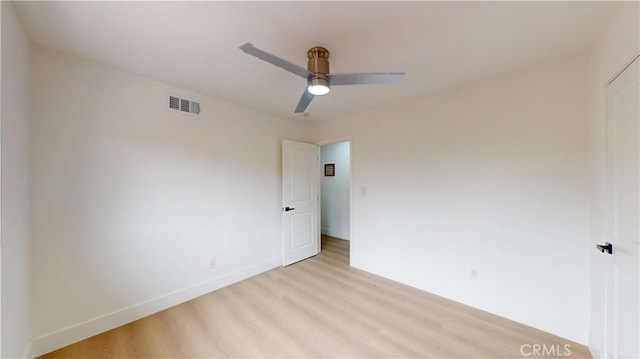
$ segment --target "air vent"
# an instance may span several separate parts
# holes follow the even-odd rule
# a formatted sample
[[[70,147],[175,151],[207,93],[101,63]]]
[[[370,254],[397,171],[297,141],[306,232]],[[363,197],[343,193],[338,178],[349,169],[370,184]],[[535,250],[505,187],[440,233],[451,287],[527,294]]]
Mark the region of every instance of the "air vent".
[[[169,108],[175,110],[179,110],[180,108],[180,99],[176,97],[172,96],[169,96]]]
[[[200,104],[197,102],[193,102],[192,100],[191,105],[191,113],[195,114],[199,114],[200,112]]]
[[[168,100],[169,105],[169,109],[197,115],[201,114],[200,113],[200,103],[196,102],[186,99],[180,98],[176,96],[169,95]]]
[[[190,101],[185,99],[181,99],[180,102],[180,110],[184,112],[190,112]]]

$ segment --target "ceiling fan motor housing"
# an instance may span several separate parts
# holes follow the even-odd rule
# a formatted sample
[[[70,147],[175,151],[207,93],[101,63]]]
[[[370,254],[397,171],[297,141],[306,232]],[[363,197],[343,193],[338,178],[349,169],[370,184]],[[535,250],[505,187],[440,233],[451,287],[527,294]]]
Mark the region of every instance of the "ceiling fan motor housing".
[[[316,74],[320,73],[326,75],[330,73],[329,62],[328,60],[329,56],[329,52],[326,48],[320,47],[312,47],[308,52],[308,59],[307,70],[311,73]]]

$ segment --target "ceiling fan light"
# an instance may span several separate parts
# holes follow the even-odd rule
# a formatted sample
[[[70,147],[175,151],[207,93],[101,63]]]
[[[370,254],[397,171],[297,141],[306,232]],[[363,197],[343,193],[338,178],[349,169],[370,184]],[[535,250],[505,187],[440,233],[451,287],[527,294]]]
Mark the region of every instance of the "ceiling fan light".
[[[319,96],[327,94],[330,90],[329,85],[329,81],[325,78],[319,77],[315,77],[317,78],[312,78],[308,80],[308,92],[314,95]]]
[[[308,91],[312,94],[318,96],[328,94],[330,91],[329,87],[328,87],[324,85],[311,85],[308,87]]]

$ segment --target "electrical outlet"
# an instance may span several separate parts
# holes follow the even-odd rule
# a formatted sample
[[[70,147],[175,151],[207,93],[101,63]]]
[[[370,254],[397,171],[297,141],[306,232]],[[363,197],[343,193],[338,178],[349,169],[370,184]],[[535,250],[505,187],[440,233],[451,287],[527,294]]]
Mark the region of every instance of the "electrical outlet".
[[[471,278],[477,280],[479,277],[478,271],[474,269],[471,269],[471,273],[470,271]]]
[[[211,257],[209,261],[209,268],[210,270],[215,269],[217,264],[216,259],[216,257]]]

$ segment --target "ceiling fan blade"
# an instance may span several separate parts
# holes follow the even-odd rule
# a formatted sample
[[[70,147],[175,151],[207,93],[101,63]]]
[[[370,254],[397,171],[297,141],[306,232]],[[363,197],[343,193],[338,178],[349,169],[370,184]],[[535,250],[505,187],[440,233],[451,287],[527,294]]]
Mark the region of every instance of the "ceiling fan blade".
[[[329,81],[331,86],[342,85],[374,84],[387,84],[402,83],[405,77],[405,73],[339,73],[335,74],[329,74]]]
[[[268,53],[255,47],[251,43],[247,43],[239,47],[239,48],[246,53],[254,56],[260,59],[306,79],[308,78],[309,73],[306,68],[299,66],[288,61]]]
[[[301,97],[295,110],[295,113],[304,113],[306,109],[312,100],[315,96],[308,91],[306,87],[305,87],[304,91]]]

